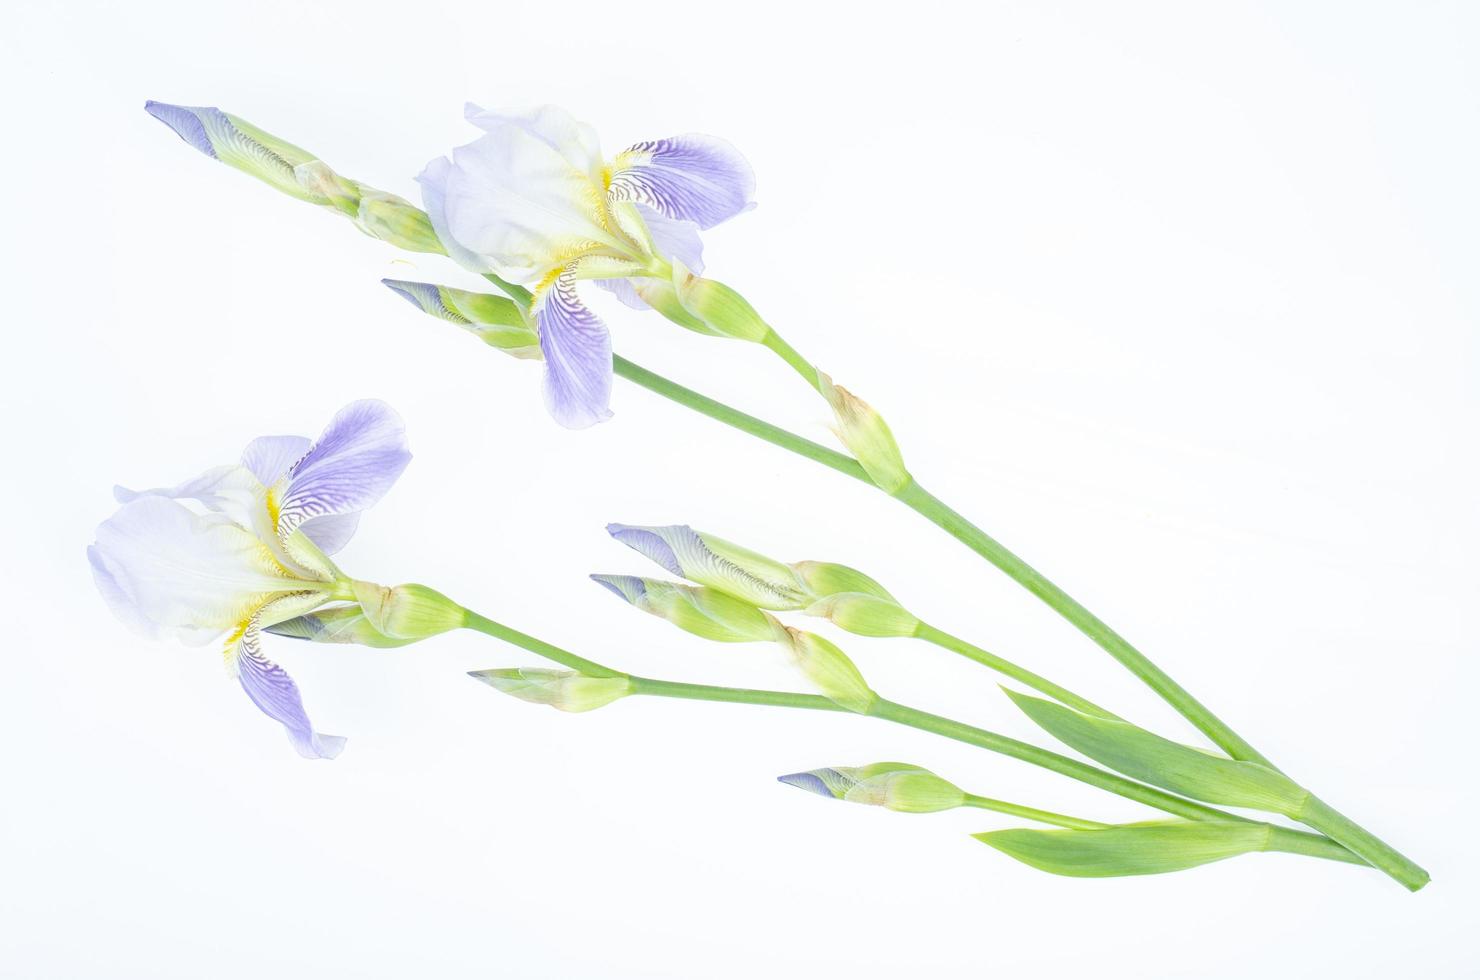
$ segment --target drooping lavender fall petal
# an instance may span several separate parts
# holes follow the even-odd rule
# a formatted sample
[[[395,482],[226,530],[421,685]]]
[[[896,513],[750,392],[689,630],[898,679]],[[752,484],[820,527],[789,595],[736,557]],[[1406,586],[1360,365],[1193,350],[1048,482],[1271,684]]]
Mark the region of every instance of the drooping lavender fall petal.
[[[584,428],[607,419],[612,414],[609,408],[613,374],[610,335],[604,323],[582,303],[576,293],[574,276],[566,270],[543,292],[533,312],[539,329],[540,347],[545,359],[544,393],[547,409],[557,422],[569,428]]]
[[[243,631],[232,654],[240,682],[250,699],[266,714],[283,725],[293,746],[305,758],[333,759],[342,751],[346,740],[342,737],[316,733],[306,713],[298,687],[285,670],[261,655],[259,619],[254,615]]]

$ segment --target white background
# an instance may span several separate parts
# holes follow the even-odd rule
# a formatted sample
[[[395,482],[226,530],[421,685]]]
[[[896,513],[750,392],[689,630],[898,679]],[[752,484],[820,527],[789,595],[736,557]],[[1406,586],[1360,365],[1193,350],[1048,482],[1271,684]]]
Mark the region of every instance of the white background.
[[[4,177],[5,672],[0,691],[0,975],[23,978],[980,976],[1173,978],[1469,976],[1479,890],[1475,819],[1477,290],[1477,17],[1465,3],[1013,6],[422,3],[11,4],[0,49],[6,103]],[[878,576],[915,610],[1181,739],[1195,734],[1092,644],[965,549],[876,493],[619,383],[613,422],[579,434],[557,429],[539,406],[537,373],[420,314],[376,283],[383,275],[473,284],[445,261],[403,255],[196,153],[141,110],[145,98],[223,107],[316,152],[342,173],[411,196],[423,162],[472,137],[460,105],[560,103],[598,127],[607,148],[695,129],[729,137],[756,166],[761,207],[707,236],[710,273],[740,287],[801,350],[885,411],[919,476],[1097,610],[1291,772],[1433,870],[1432,887],[1412,896],[1374,872],[1284,855],[1256,855],[1168,877],[1093,881],[1054,878],[1015,864],[965,835],[1012,822],[970,810],[920,818],[826,802],[772,782],[794,769],[901,758],[931,767],[976,792],[1113,820],[1149,811],[1003,758],[867,719],[635,699],[575,717],[505,699],[462,672],[538,661],[472,633],[389,652],[269,643],[300,683],[319,727],[351,738],[337,762],[305,763],[224,674],[216,652],[141,642],[110,617],[92,589],[82,551],[111,508],[110,485],[165,485],[227,460],[258,433],[314,432],[348,399],[381,396],[405,414],[416,460],[341,558],[355,576],[430,583],[494,617],[618,666],[658,676],[795,688],[790,669],[766,648],[711,646],[620,605],[584,575],[653,569],[602,533],[604,522],[690,523],[786,559],[844,560]],[[690,335],[594,295],[627,356],[825,441],[823,407],[764,350]],[[911,641],[864,641],[832,633],[886,695],[1037,741],[981,668]]]

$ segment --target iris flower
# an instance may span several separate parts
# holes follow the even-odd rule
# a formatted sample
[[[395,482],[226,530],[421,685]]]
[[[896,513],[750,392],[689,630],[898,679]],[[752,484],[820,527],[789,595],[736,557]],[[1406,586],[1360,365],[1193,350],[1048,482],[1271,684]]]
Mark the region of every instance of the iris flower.
[[[284,670],[261,654],[261,631],[337,600],[354,600],[353,582],[328,558],[350,541],[362,511],[381,499],[410,460],[401,419],[381,401],[357,401],[339,411],[316,442],[300,436],[264,436],[249,443],[238,464],[218,466],[176,487],[135,491],[114,489],[121,508],[98,528],[88,554],[97,587],[117,616],[143,635],[202,645],[224,636],[225,665],[259,709],[283,725],[295,749],[307,758],[333,758],[343,748],[344,738],[316,732],[306,714],[298,688]]]
[[[449,255],[471,270],[528,286],[534,292],[532,307],[545,364],[545,399],[551,414],[562,424],[576,429],[607,419],[612,377],[611,346],[606,325],[583,304],[575,288],[579,280],[597,280],[631,306],[658,305],[672,288],[675,264],[694,273],[702,270],[700,233],[752,207],[754,176],[748,163],[728,142],[696,133],[634,144],[607,161],[593,129],[552,105],[521,112],[491,112],[469,104],[465,116],[486,135],[430,163],[418,178],[432,225]]]

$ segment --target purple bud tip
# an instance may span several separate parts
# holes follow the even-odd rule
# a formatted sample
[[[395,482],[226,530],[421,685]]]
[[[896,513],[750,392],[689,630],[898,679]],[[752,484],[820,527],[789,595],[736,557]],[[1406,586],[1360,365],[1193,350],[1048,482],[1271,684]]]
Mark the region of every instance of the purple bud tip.
[[[651,528],[613,523],[606,526],[607,532],[615,539],[632,548],[663,567],[674,575],[683,576],[684,572],[676,554],[668,542]],[[687,527],[681,527],[682,531],[693,534]]]
[[[823,780],[815,772],[809,771],[784,775],[777,777],[779,782],[818,794],[833,799],[834,795]]]
[[[640,577],[626,575],[615,575],[593,574],[589,577],[629,603],[634,603],[646,593],[646,585]]]
[[[217,109],[206,107],[193,108],[174,105],[150,100],[146,101],[145,108],[150,114],[172,128],[182,139],[203,153],[213,158],[217,157],[200,117],[200,113],[220,113]]]

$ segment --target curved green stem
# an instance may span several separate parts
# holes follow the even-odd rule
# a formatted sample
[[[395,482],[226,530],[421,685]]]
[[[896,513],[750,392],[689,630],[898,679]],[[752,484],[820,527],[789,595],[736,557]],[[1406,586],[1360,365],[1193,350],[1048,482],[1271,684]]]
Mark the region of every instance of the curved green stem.
[[[1123,720],[1113,713],[1041,676],[999,656],[922,621],[916,629],[916,637],[966,657],[1082,712],[1095,716],[1113,720]]]
[[[1105,829],[1113,825],[1083,819],[994,799],[967,794],[963,806],[988,810],[1074,830],[1094,830]]]
[[[773,328],[760,342],[775,353],[792,368],[815,390],[822,394],[822,388],[818,374],[818,369],[778,334]]]
[[[980,747],[1060,774],[1186,819],[1249,822],[1247,818],[1171,794],[1036,746],[1012,738],[879,698],[870,708],[868,715]],[[646,678],[617,671],[468,610],[465,626],[535,653],[580,672],[600,676],[628,676],[633,694],[707,701],[750,704],[849,713],[831,701],[818,695],[702,685]],[[1340,845],[1320,836],[1273,826],[1272,839],[1293,840],[1290,846],[1303,848],[1299,853],[1349,863],[1365,863]]]

